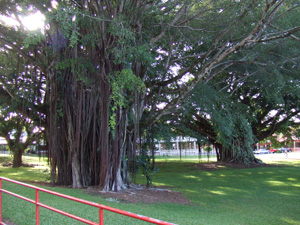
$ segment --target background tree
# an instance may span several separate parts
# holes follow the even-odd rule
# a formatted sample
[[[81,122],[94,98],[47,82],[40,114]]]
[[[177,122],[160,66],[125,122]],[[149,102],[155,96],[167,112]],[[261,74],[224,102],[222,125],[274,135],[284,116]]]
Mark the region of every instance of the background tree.
[[[42,101],[42,85],[44,85],[45,81],[36,67],[27,64],[27,59],[13,52],[7,51],[8,46],[3,46],[4,48],[0,49],[0,80],[1,84],[0,97],[0,135],[5,138],[9,149],[13,156],[13,167],[20,167],[22,164],[22,155],[28,147],[34,143],[36,144],[41,137],[42,129],[37,127],[43,126],[45,117],[43,113],[45,111],[41,103]]]
[[[300,92],[299,85],[299,55],[294,51],[300,47],[298,42],[295,43],[288,40],[280,44],[272,45],[265,44],[263,47],[259,47],[256,52],[248,55],[249,60],[248,63],[242,63],[235,67],[230,71],[231,75],[227,80],[227,85],[224,83],[219,87],[228,92],[235,101],[243,104],[245,109],[254,134],[257,140],[260,141],[270,136],[275,133],[285,132],[290,127],[296,126],[298,122],[296,118],[299,117],[300,112],[299,103]],[[217,82],[222,83],[223,77]]]
[[[242,163],[249,163],[257,162],[253,154],[252,147],[254,143],[255,139],[252,133],[251,127],[247,119],[245,111],[241,105],[233,101],[225,94],[219,92],[208,85],[199,85],[195,89],[185,107],[180,115],[182,119],[182,126],[185,126],[206,137],[208,142],[215,147],[217,154],[217,159],[220,161],[232,161]]]
[[[18,167],[22,166],[22,156],[26,149],[27,150],[30,145],[37,144],[39,143],[40,136],[41,131],[37,129],[37,127],[30,121],[26,118],[23,118],[22,115],[17,114],[13,115],[11,114],[5,117],[6,118],[1,117],[0,128],[0,135],[5,138],[9,150],[13,155],[13,167]]]
[[[248,144],[249,153],[251,156],[251,146],[256,142],[261,141],[275,133],[290,133],[290,128],[298,125],[299,109],[299,57],[293,50],[298,47],[297,43],[292,45],[290,41],[286,41],[280,45],[265,44],[254,52],[244,51],[240,52],[243,56],[244,60],[236,60],[234,64],[225,71],[209,81],[206,85],[199,86],[192,95],[190,103],[185,106],[185,113],[181,114],[185,117],[185,125],[210,138],[212,144],[215,144],[217,149],[222,149],[217,151],[219,160],[234,160],[229,151],[226,157],[218,152],[223,152],[223,142],[239,135],[243,135],[247,133],[248,137],[253,136]],[[242,125],[249,131],[241,133],[238,127]],[[235,121],[242,116],[244,122]],[[257,161],[252,156],[248,158]],[[238,133],[234,134],[234,130],[239,131]],[[230,125],[235,120],[234,126]],[[241,148],[247,149],[246,145]],[[223,134],[225,138],[220,138]],[[249,125],[252,130],[249,130]]]

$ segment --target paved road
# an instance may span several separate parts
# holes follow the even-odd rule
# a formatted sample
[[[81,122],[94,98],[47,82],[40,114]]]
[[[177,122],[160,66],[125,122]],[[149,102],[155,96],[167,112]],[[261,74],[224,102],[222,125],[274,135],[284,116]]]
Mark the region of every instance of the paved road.
[[[267,154],[255,155],[259,158],[263,158],[262,159],[264,158],[273,159],[271,158],[276,159],[299,159],[300,161],[300,152],[289,152],[289,154],[288,152],[286,156],[286,153],[281,153]]]

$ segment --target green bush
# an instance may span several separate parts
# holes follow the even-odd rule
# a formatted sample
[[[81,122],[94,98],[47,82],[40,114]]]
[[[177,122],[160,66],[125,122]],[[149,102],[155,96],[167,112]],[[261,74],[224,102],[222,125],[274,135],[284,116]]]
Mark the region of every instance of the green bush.
[[[155,165],[154,168],[151,161],[151,157],[147,154],[143,152],[142,154],[137,157],[137,164],[139,169],[146,178],[146,186],[147,188],[151,186],[152,182],[152,175],[159,171],[159,169],[155,168]]]

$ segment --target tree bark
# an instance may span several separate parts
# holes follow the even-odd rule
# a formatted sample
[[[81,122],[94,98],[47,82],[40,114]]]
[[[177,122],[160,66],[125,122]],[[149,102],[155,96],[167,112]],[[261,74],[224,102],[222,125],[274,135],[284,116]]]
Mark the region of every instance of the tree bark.
[[[14,150],[13,159],[13,166],[14,168],[21,167],[22,165],[22,155],[23,153],[21,149],[16,149]]]
[[[73,184],[73,188],[82,188],[82,185],[80,173],[80,165],[76,151],[73,152],[72,161],[72,176]]]
[[[101,87],[101,121],[100,137],[101,141],[100,158],[100,165],[99,184],[99,188],[102,189],[109,189],[108,180],[108,176],[110,176],[110,172],[108,169],[109,163],[110,163],[108,159],[109,145],[109,108],[110,96],[109,83],[106,75],[103,70],[101,81],[100,87]]]

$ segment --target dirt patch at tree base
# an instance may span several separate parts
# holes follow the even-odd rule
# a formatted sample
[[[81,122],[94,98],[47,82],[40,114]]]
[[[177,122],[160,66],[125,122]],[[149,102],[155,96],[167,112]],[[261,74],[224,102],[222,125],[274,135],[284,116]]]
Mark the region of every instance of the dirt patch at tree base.
[[[234,169],[244,169],[250,168],[269,167],[280,167],[280,165],[273,164],[257,163],[251,163],[248,165],[239,163],[231,162],[212,162],[210,163],[205,163],[189,164],[192,166],[196,168],[198,168],[202,170],[215,170],[227,168]]]
[[[39,166],[39,164],[32,164],[26,163],[22,163],[21,167],[32,167]],[[3,163],[2,165],[5,167],[12,167],[13,165],[13,163],[11,162],[7,162],[9,163]]]
[[[2,222],[6,225],[16,225],[16,224],[6,219],[3,219]]]
[[[190,205],[190,200],[184,197],[180,194],[182,193],[163,188],[147,188],[143,186],[132,186],[134,187],[116,192],[110,192],[100,191],[96,188],[88,188],[85,193],[99,195],[109,201],[117,202],[132,203],[147,203],[145,204],[163,203],[161,202],[179,204]]]

